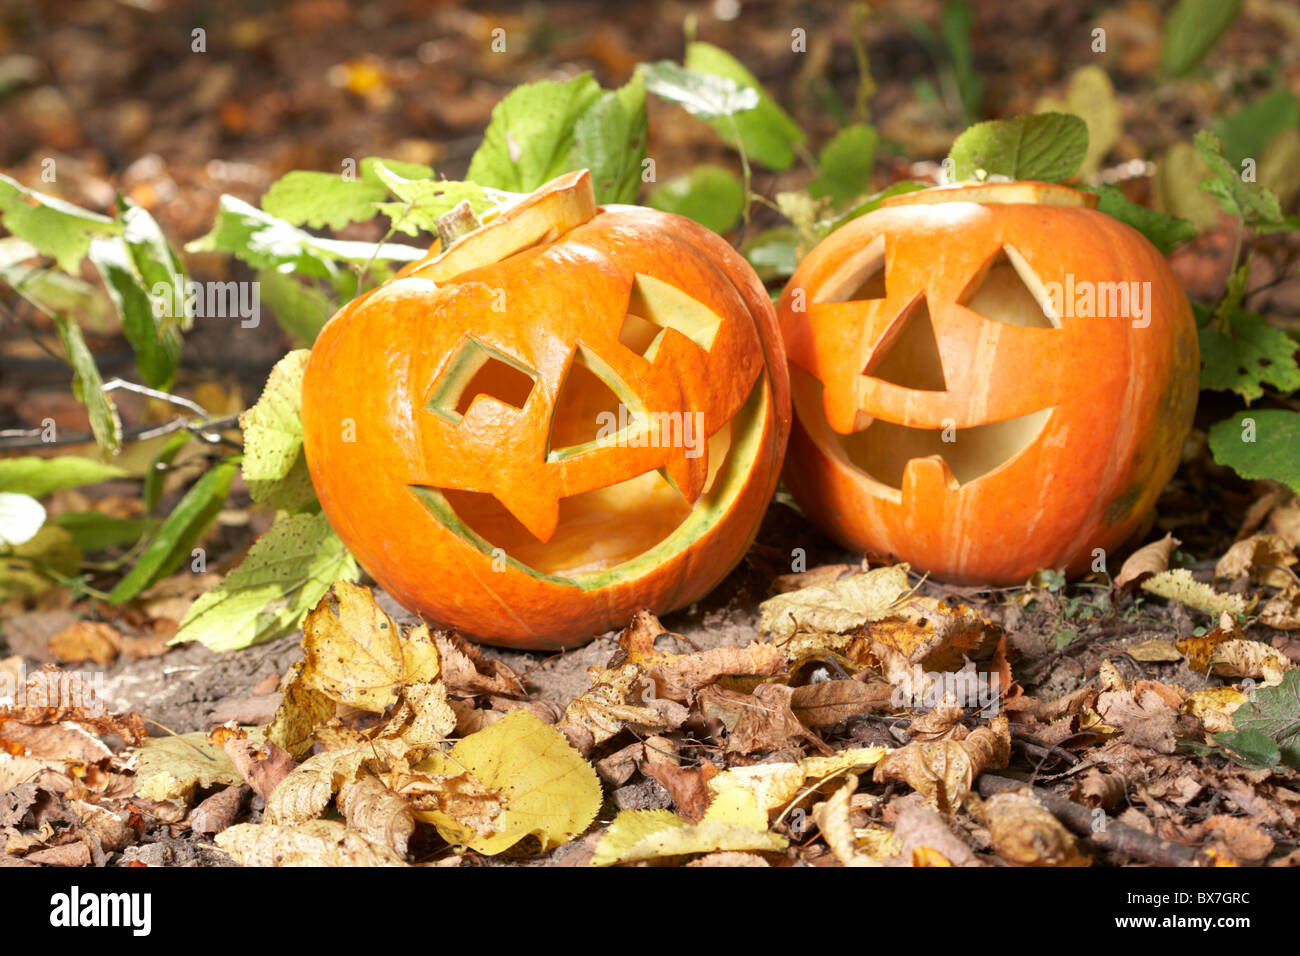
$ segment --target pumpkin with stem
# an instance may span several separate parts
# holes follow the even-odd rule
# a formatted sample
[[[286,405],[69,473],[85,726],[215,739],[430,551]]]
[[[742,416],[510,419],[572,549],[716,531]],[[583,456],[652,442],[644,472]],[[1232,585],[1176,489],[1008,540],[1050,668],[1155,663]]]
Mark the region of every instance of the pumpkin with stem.
[[[1098,567],[1142,522],[1175,469],[1193,420],[1200,356],[1188,299],[1158,251],[1134,229],[1094,209],[1096,196],[1062,186],[1021,182],[937,188],[898,196],[828,236],[803,260],[777,305],[790,362],[795,419],[784,479],[803,511],[844,545],[879,556],[900,559],[955,584],[1022,584],[1036,569],[1053,568],[1076,574]]]
[[[322,508],[361,566],[408,608],[484,642],[534,650],[573,646],[627,622],[641,606],[663,613],[704,597],[738,562],[750,544],[777,483],[789,426],[788,373],[770,298],[747,263],[721,238],[685,218],[635,206],[596,206],[586,170],[560,177],[340,311],[324,328],[312,350],[302,388],[306,456]]]

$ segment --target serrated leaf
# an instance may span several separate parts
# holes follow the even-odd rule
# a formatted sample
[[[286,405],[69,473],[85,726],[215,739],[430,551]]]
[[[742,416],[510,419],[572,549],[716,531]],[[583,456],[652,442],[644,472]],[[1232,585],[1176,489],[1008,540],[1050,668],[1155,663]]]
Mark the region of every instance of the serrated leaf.
[[[191,550],[212,523],[225,503],[231,483],[238,469],[238,459],[231,458],[218,463],[204,473],[186,493],[163,522],[130,571],[120,580],[107,597],[111,603],[119,604],[131,599],[157,580],[174,572],[191,556]]]
[[[1097,209],[1138,230],[1164,255],[1176,246],[1196,238],[1198,232],[1194,224],[1186,220],[1129,201],[1118,187],[1109,184],[1098,187],[1085,186],[1080,188],[1099,194]]]
[[[341,263],[365,264],[373,259],[404,262],[420,260],[428,253],[425,249],[397,243],[373,243],[319,238],[230,195],[224,195],[220,198],[216,222],[209,233],[185,246],[190,252],[223,252],[233,254],[257,270],[277,268],[323,278],[335,279]]]
[[[879,136],[873,126],[866,124],[853,124],[840,130],[818,155],[819,175],[808,187],[809,194],[816,198],[828,197],[835,207],[842,206],[865,192],[868,187]]]
[[[648,134],[644,78],[638,73],[620,89],[602,93],[575,123],[573,143],[566,165],[571,170],[586,168],[590,171],[597,204],[635,202],[641,183],[642,163],[645,158]]]
[[[468,770],[483,789],[498,792],[503,809],[491,835],[485,835],[442,811],[417,811],[416,817],[433,823],[448,842],[461,843],[483,854],[499,854],[529,836],[536,838],[543,852],[567,841],[588,829],[600,808],[602,793],[595,771],[554,727],[544,723],[527,708],[513,708],[499,721],[458,741],[448,753],[434,753],[416,768],[422,772],[457,774]]]
[[[1083,119],[1088,129],[1088,146],[1080,168],[1081,175],[1094,175],[1108,152],[1119,142],[1122,131],[1121,111],[1112,82],[1103,68],[1090,63],[1074,71],[1067,86],[1064,99],[1040,98],[1035,106],[1035,112],[1056,112],[1073,114]]]
[[[1232,720],[1236,731],[1216,736],[1215,741],[1243,755],[1259,760],[1262,765],[1274,765],[1279,761],[1300,770],[1300,670],[1289,670],[1278,686],[1257,688],[1253,700],[1244,704],[1233,713]],[[1271,751],[1264,741],[1272,745]]]
[[[1030,180],[1059,183],[1078,172],[1087,150],[1088,134],[1086,123],[1076,115],[1061,113],[1040,113],[1011,119],[990,121],[976,124],[959,135],[948,154],[955,164],[954,175],[956,180],[971,179],[981,170],[990,175],[1002,175],[1014,180]]]
[[[360,178],[346,178],[341,174],[312,171],[291,171],[272,184],[262,199],[261,206],[269,214],[298,226],[305,225],[315,228],[341,229],[350,223],[370,219],[377,213],[376,205],[388,198],[388,189],[374,171],[375,164],[380,161],[390,170],[407,179],[430,179],[434,171],[427,166],[367,156],[360,163]]]
[[[270,530],[257,539],[240,565],[226,575],[217,587],[201,596],[189,609],[173,642],[197,641],[216,651],[234,650],[273,639],[296,629],[306,613],[316,605],[335,580],[356,580],[360,570],[323,515],[296,514],[279,518]]]
[[[1201,61],[1236,18],[1240,10],[1242,0],[1181,0],[1165,22],[1161,58],[1161,70],[1166,76],[1177,77],[1187,73]]]
[[[115,404],[102,388],[103,382],[93,357],[86,345],[80,329],[74,322],[64,316],[54,316],[54,324],[66,356],[73,369],[72,390],[77,399],[86,405],[93,435],[102,452],[116,455],[121,448],[122,428]]]
[[[495,200],[487,195],[482,186],[474,182],[449,181],[428,179],[408,179],[389,169],[381,161],[374,164],[375,174],[400,201],[378,204],[379,211],[390,218],[393,229],[411,236],[417,235],[421,230],[436,232],[438,219],[462,201],[469,201],[476,214],[480,214],[495,206]]]
[[[1210,170],[1213,178],[1200,183],[1200,188],[1215,198],[1224,210],[1250,224],[1259,222],[1276,223],[1283,219],[1277,197],[1257,182],[1246,182],[1242,177],[1242,171],[1223,155],[1222,146],[1216,134],[1203,129],[1194,138],[1193,142],[1201,158]]]
[[[807,140],[804,131],[793,119],[763,88],[756,78],[738,59],[719,47],[703,42],[693,42],[687,45],[684,63],[689,70],[732,81],[742,90],[753,90],[757,95],[757,101],[752,109],[738,112],[728,118],[712,119],[710,124],[725,140],[736,146],[736,131],[749,157],[768,168],[781,171],[789,168],[795,157],[794,148]]]
[[[58,490],[109,480],[127,474],[122,468],[99,461],[74,455],[66,455],[53,458],[30,456],[0,459],[0,491],[16,492],[39,498]]]
[[[1230,467],[1244,478],[1251,480],[1270,480],[1282,482],[1300,494],[1300,413],[1276,409],[1245,410],[1212,426],[1209,432],[1209,447],[1216,462]],[[1253,431],[1247,429],[1246,419],[1253,421]]]
[[[28,242],[42,254],[53,257],[62,271],[74,274],[86,253],[94,235],[115,235],[121,232],[121,225],[109,217],[84,209],[60,199],[29,189],[10,177],[0,174],[0,223],[14,235]]]
[[[672,61],[640,64],[637,69],[642,76],[647,90],[663,99],[676,103],[693,115],[710,122],[722,120],[756,108],[760,99],[758,90],[740,85],[732,79],[684,67]]]
[[[288,354],[273,367],[263,391],[256,404],[240,416],[240,424],[244,434],[243,477],[254,501],[279,510],[292,511],[303,508],[316,500],[304,453],[301,414],[302,378],[310,352],[302,348]]]
[[[1249,402],[1262,397],[1266,384],[1286,395],[1300,388],[1300,368],[1295,359],[1297,345],[1284,331],[1270,324],[1263,316],[1245,312],[1229,313],[1228,332],[1221,331],[1214,322],[1199,329],[1200,348],[1203,364],[1199,383],[1203,389],[1235,391]]]
[[[121,318],[123,332],[135,353],[137,369],[146,384],[159,389],[168,388],[180,360],[183,345],[178,323],[164,320],[156,313],[155,302],[137,270],[124,236],[93,240],[87,254],[102,276],[105,287]],[[166,308],[177,300],[168,298]],[[173,286],[170,280],[166,284],[169,291]]]
[[[566,81],[541,80],[517,87],[494,107],[483,141],[471,159],[467,178],[481,185],[514,192],[529,193],[563,172],[574,143],[574,129],[579,119],[601,95],[600,85],[587,73]]]
[[[653,190],[645,202],[650,207],[690,218],[716,232],[725,233],[733,227],[742,216],[745,198],[743,185],[735,175],[723,167],[705,164],[694,167],[690,173],[668,180]]]

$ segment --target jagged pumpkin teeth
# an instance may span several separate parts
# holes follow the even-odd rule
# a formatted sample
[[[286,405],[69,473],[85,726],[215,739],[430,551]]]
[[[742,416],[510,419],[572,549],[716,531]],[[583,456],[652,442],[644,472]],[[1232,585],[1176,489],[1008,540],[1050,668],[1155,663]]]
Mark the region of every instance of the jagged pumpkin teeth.
[[[561,177],[341,311],[316,340],[303,382],[303,417],[309,465],[324,511],[368,573],[410,608],[486,642],[537,648],[572,645],[625,623],[640,606],[663,612],[701,598],[737,563],[751,541],[777,480],[789,424],[788,377],[771,302],[751,269],[722,239],[684,218],[632,206],[596,207],[586,172]]]
[[[1094,209],[1096,197],[1060,185],[1008,183],[934,189],[908,194],[834,232],[804,259],[777,306],[790,361],[795,418],[785,480],[804,512],[853,549],[901,559],[952,582],[1018,584],[1041,567],[1085,571],[1137,528],[1176,466],[1195,409],[1199,360],[1196,329],[1187,299],[1161,256],[1138,232]]]

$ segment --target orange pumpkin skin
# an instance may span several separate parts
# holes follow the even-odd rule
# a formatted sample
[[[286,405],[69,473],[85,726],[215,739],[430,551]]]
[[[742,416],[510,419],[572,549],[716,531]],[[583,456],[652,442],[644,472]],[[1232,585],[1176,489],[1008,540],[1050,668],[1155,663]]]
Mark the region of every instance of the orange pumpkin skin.
[[[848,548],[901,560],[954,584],[1020,584],[1041,567],[1083,574],[1136,530],[1176,468],[1195,410],[1199,364],[1196,328],[1186,296],[1157,250],[1135,230],[1092,208],[1096,198],[1061,187],[1021,183],[927,191],[898,199],[834,232],[803,260],[777,306],[790,363],[795,418],[785,473],[787,487],[808,516]],[[1137,283],[1148,309],[1110,299],[1116,282]],[[882,240],[884,290],[870,280],[851,289],[880,251]],[[1089,286],[1106,300],[1109,317],[1089,316],[1083,290]],[[933,342],[911,329],[928,311]]]
[[[701,599],[737,564],[751,543],[778,480],[791,417],[786,363],[770,298],[746,262],[722,239],[685,218],[633,206],[593,207],[586,172],[556,180],[518,208],[559,192],[587,195],[590,207],[577,224],[561,222],[534,244],[461,272],[449,256],[517,215],[515,209],[341,310],[318,336],[305,372],[302,413],[309,470],[326,516],[362,566],[404,605],[436,623],[488,643],[524,649],[569,648],[625,623],[642,606],[661,613]],[[556,431],[590,427],[594,376],[647,413],[697,413],[709,446],[697,440],[693,457],[683,434],[666,427],[656,444],[565,444]],[[632,306],[655,317],[637,334],[657,336],[642,352],[619,341]],[[527,394],[504,395],[498,359],[533,381]],[[571,375],[575,383],[572,402],[562,394]]]

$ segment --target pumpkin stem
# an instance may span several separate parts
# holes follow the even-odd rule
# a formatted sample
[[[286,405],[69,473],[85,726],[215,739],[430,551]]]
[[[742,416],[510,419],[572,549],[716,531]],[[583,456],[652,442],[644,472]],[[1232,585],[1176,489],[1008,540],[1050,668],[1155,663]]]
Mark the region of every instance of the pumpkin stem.
[[[468,200],[462,200],[437,219],[436,226],[442,249],[445,250],[461,237],[480,228],[482,224]]]

